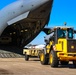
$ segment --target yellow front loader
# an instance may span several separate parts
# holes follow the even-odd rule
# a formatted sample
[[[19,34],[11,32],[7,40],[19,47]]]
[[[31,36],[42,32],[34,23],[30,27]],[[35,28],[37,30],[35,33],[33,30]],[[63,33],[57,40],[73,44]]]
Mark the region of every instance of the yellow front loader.
[[[41,64],[44,64],[42,65],[46,64],[50,64],[52,68],[53,67],[58,67],[59,64],[64,65],[66,65],[70,62],[68,61],[72,61],[75,68],[76,66],[76,40],[74,36],[74,35],[76,32],[73,28],[74,27],[69,27],[63,26],[65,27],[55,27],[51,29],[50,28],[46,28],[45,27],[44,32],[48,34],[45,38],[44,41],[45,39],[46,44],[45,49],[42,50],[40,54],[40,60]]]

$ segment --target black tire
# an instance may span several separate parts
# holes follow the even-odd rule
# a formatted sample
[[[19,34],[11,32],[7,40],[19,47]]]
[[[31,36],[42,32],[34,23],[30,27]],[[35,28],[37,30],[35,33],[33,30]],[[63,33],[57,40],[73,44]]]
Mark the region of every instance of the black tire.
[[[29,59],[29,55],[25,54],[25,60],[28,61]]]
[[[60,63],[58,61],[57,52],[53,50],[52,49],[49,55],[49,63],[51,66],[52,67],[58,67],[58,63]]]
[[[73,64],[76,69],[76,61],[73,61]]]
[[[61,65],[68,65],[69,61],[60,61]]]
[[[44,51],[41,51],[40,54],[40,61],[42,65],[47,65],[49,60],[48,59],[47,55],[45,55]]]

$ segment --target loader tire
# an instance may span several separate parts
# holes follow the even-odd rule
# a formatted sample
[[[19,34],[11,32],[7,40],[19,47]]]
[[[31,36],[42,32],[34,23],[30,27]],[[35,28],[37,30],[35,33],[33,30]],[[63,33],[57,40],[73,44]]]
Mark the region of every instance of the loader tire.
[[[40,54],[40,61],[42,65],[47,65],[48,64],[48,60],[47,55],[45,55],[44,51],[41,51]]]
[[[58,61],[57,52],[53,50],[52,49],[49,55],[49,63],[51,66],[52,67],[58,67],[58,63],[60,63]]]

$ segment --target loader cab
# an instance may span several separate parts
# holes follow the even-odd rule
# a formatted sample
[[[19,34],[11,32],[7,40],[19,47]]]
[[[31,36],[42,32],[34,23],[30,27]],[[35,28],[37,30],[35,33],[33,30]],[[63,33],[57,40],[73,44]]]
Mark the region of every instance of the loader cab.
[[[58,27],[54,29],[55,31],[55,40],[57,44],[58,39],[73,39],[74,37],[73,36],[74,32],[73,28],[69,27],[70,28],[66,27]]]

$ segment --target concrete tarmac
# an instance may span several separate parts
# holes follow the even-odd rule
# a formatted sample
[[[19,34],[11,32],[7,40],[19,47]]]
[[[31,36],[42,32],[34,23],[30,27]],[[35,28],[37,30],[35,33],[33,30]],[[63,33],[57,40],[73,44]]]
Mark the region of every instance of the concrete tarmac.
[[[50,65],[41,65],[41,64],[38,58],[30,58],[30,60],[29,61],[25,61],[24,58],[0,58],[0,75],[76,75],[76,68],[73,67],[72,63],[71,63],[68,65],[60,66],[57,68],[51,68]]]

